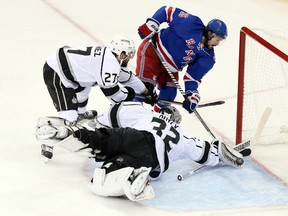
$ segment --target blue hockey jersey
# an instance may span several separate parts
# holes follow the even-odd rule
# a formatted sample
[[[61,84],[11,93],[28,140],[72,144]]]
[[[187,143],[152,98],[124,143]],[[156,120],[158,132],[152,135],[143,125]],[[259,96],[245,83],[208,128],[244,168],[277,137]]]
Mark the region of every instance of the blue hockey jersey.
[[[158,50],[168,64],[172,72],[181,71],[187,66],[186,72],[184,77],[185,87],[186,90],[196,90],[201,82],[201,80],[206,73],[212,68],[215,63],[215,58],[214,49],[205,48],[202,42],[202,37],[205,26],[199,17],[190,14],[181,9],[167,6],[164,6],[156,11],[156,13],[151,17],[161,23],[167,23],[169,27],[160,29],[156,42]]]

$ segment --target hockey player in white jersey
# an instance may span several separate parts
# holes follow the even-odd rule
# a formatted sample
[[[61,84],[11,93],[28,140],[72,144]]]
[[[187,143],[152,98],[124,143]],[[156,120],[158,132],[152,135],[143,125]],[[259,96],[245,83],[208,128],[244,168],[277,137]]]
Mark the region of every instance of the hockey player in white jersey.
[[[133,58],[135,53],[135,42],[126,36],[117,36],[111,41],[109,46],[70,47],[64,46],[49,56],[44,66],[43,71],[44,80],[59,117],[66,119],[72,122],[75,121],[85,114],[90,91],[93,86],[99,86],[102,91],[112,104],[118,103],[122,101],[134,99],[135,94],[145,96],[144,101],[153,105],[156,100],[157,95],[148,91],[142,81],[131,72],[128,68],[128,61]],[[52,149],[44,145],[42,152],[44,155],[51,159],[52,155]]]
[[[220,140],[213,140],[211,143],[197,138],[185,135],[178,123],[182,120],[180,114],[175,108],[165,108],[164,113],[156,113],[143,107],[141,103],[137,102],[124,102],[114,105],[102,115],[97,118],[90,126],[98,128],[93,131],[87,127],[78,126],[77,128],[71,127],[62,119],[44,118],[40,118],[38,124],[36,134],[37,139],[42,142],[54,143],[55,146],[60,146],[76,154],[88,157],[94,157],[96,161],[103,161],[103,165],[99,168],[95,169],[91,186],[91,190],[95,193],[102,196],[119,196],[126,195],[130,200],[135,201],[146,199],[150,199],[154,197],[154,191],[149,181],[157,179],[169,168],[169,164],[176,160],[182,159],[185,155],[192,160],[200,164],[204,164],[208,166],[216,166],[220,161],[236,167],[241,167],[235,163],[235,158],[243,158],[242,154],[236,151]]]
[[[145,86],[127,67],[129,60],[133,58],[135,54],[135,48],[134,41],[126,36],[117,36],[111,41],[109,46],[72,47],[64,46],[48,57],[43,69],[44,80],[59,116],[72,122],[77,120],[79,114],[85,114],[89,93],[93,86],[99,86],[102,91],[112,104],[118,103],[133,98],[135,93],[140,95],[148,91]]]

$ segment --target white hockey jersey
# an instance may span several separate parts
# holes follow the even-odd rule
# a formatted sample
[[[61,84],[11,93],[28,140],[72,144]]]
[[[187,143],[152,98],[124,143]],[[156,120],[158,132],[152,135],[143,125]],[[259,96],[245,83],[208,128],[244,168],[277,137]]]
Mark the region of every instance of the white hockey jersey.
[[[78,92],[81,98],[77,98],[81,101],[85,101],[88,97],[92,86],[98,85],[112,104],[119,102],[126,99],[128,91],[121,86],[119,83],[133,88],[136,94],[141,94],[145,89],[145,85],[126,67],[121,67],[116,58],[108,47],[104,46],[76,47],[73,48],[66,46],[59,49],[57,52],[50,55],[47,60],[47,64],[58,74],[65,87],[79,90]]]
[[[203,162],[207,165],[215,166],[219,161],[215,148],[214,150],[209,143],[194,137],[185,136],[184,132],[178,124],[172,121],[166,116],[163,114],[157,113],[147,109],[139,102],[123,102],[121,103],[110,107],[104,114],[100,115],[97,119],[101,126],[111,127],[115,128],[120,127],[129,127],[141,130],[145,130],[151,132],[154,136],[156,143],[156,147],[157,155],[160,166],[159,175],[165,171],[168,167],[169,163],[187,157],[197,162]]]

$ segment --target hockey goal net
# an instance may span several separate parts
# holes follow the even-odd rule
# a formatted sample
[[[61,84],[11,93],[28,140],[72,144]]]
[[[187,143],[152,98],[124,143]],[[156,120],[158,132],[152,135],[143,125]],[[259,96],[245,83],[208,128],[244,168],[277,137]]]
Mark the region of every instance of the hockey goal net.
[[[239,60],[238,88],[237,101],[236,136],[236,144],[249,139],[259,144],[273,144],[288,143],[288,54],[288,32],[284,33],[276,30],[250,29],[246,27],[242,27],[240,33]]]

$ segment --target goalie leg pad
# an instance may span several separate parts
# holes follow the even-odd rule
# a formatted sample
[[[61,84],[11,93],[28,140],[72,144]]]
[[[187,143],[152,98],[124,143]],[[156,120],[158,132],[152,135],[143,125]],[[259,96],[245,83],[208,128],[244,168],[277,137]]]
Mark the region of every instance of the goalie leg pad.
[[[47,117],[39,117],[37,124],[38,128],[39,127],[46,125],[54,125],[63,126],[67,126],[71,124],[73,124],[67,120],[63,119],[64,118],[49,116],[45,116]]]
[[[36,131],[35,135],[37,140],[42,143],[52,145],[58,142],[67,137],[71,134],[70,130],[65,126],[67,122],[63,119],[56,117],[40,117],[37,124]]]
[[[138,201],[146,199],[150,199],[154,198],[155,194],[149,180],[149,174],[151,170],[151,168],[142,167],[138,169],[135,169],[131,177],[130,178],[131,181],[127,181],[124,187],[124,192],[127,197],[132,201]]]
[[[121,196],[126,195],[129,200],[133,201],[137,201],[145,199],[150,199],[155,196],[154,191],[148,180],[149,175],[151,168],[142,167],[139,169],[134,170],[134,168],[130,167],[126,167],[121,169],[111,172],[106,175],[105,169],[97,168],[95,169],[93,177],[93,182],[90,186],[91,191],[98,195],[103,196]]]
[[[102,196],[121,196],[125,195],[123,188],[126,183],[131,175],[134,169],[134,168],[130,167],[126,167],[121,169],[111,172],[106,175],[106,173],[105,169],[97,168],[95,169],[93,177],[93,182],[90,187],[91,190],[96,194]]]
[[[37,127],[36,132],[36,139],[40,141],[52,139],[56,137],[57,132],[57,128],[55,127],[53,127],[49,125],[45,125],[43,126]]]
[[[69,130],[63,126],[57,126],[47,125],[43,125],[45,126],[38,127],[36,131],[36,136],[37,140],[41,141],[46,140],[51,140],[51,142],[56,141],[58,141],[62,139],[67,137],[69,134]]]

